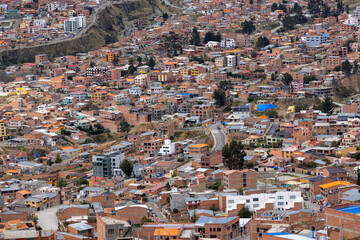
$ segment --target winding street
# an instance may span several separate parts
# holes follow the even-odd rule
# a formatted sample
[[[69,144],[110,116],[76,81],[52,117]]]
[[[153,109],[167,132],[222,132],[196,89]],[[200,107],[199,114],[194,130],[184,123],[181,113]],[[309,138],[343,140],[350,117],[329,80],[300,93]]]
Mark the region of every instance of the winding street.
[[[226,136],[219,123],[217,123],[209,126],[209,128],[213,136],[214,140],[214,145],[212,149],[212,151],[221,151],[224,146],[225,146],[226,142]],[[220,130],[218,128],[219,126]]]

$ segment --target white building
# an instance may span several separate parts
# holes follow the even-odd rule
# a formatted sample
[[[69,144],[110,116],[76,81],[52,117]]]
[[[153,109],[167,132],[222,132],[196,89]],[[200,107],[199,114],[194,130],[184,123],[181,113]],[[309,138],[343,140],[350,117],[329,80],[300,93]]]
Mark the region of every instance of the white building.
[[[246,105],[237,106],[233,108],[233,113],[234,115],[240,117],[238,118],[243,119],[251,117],[251,109],[250,104],[244,104]]]
[[[327,43],[327,41],[328,35],[324,34],[307,34],[305,40],[307,48],[308,47],[317,47],[321,45],[322,44]]]
[[[162,145],[159,151],[159,154],[162,155],[171,155],[175,153],[175,143],[172,143],[171,140],[167,139],[164,141],[164,145]]]
[[[64,23],[64,31],[67,32],[72,32],[74,33],[78,31],[80,27],[81,28],[84,28],[86,25],[86,16],[80,15],[82,16],[72,17],[68,19],[70,20],[65,20]]]
[[[221,48],[235,48],[236,44],[235,40],[233,39],[225,38],[227,39],[222,40],[220,44]]]
[[[343,24],[352,26],[356,26],[359,25],[359,20],[357,16],[353,16],[349,15],[348,17],[349,18],[344,21],[343,20]]]
[[[113,98],[117,105],[121,105],[130,104],[130,99],[129,95],[124,93],[120,93],[120,94],[115,95]]]
[[[36,26],[42,27],[46,27],[47,23],[47,20],[45,19],[34,19],[33,21],[33,25]]]
[[[64,23],[64,30],[65,32],[69,32],[76,33],[77,32],[79,27],[78,25],[78,21],[69,19],[70,20],[65,20]]]
[[[138,87],[131,87],[129,90],[128,88],[129,94],[134,95],[138,95],[139,97],[142,93],[142,88]]]
[[[225,66],[232,67],[237,66],[237,56],[235,55],[229,55],[227,56],[226,57],[226,63],[227,65]]]
[[[206,47],[211,48],[220,46],[220,43],[216,41],[210,41],[206,43]]]
[[[360,21],[360,6],[356,6],[356,8],[353,13],[353,15],[359,19]]]
[[[70,19],[75,19],[78,23],[79,28],[83,28],[86,27],[86,16],[84,15],[79,15],[81,16],[73,17]]]
[[[237,204],[244,204],[252,211],[265,207],[265,203],[274,203],[274,210],[284,210],[289,209],[293,207],[295,202],[302,202],[303,200],[301,196],[301,191],[295,191],[294,192],[288,191],[280,191],[275,193],[265,193],[248,195],[244,195],[226,196],[226,210],[227,212],[237,208]]]
[[[146,84],[147,76],[146,74],[139,74],[141,75],[137,75],[134,79],[134,81],[135,85],[142,86]]]

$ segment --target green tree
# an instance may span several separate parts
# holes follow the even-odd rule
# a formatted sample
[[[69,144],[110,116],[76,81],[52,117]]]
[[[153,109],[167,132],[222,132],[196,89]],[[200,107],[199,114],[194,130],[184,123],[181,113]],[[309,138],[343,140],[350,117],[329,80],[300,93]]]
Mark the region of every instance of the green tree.
[[[241,218],[251,218],[252,214],[252,213],[248,207],[246,206],[245,206],[239,211],[238,216]]]
[[[271,81],[275,81],[277,78],[276,74],[274,73],[272,73],[271,76]]]
[[[136,72],[137,68],[132,64],[128,67],[128,71],[130,75],[132,75]]]
[[[341,66],[336,66],[331,70],[337,72],[341,71]]]
[[[329,113],[332,114],[334,109],[334,104],[332,99],[328,96],[327,95],[322,103],[321,107],[321,111],[325,113]]]
[[[127,178],[131,177],[133,169],[133,165],[129,160],[125,159],[120,163],[120,169],[123,171]]]
[[[229,80],[223,80],[221,81],[217,84],[218,88],[225,91],[230,90],[234,89],[233,88],[233,85],[231,81]]]
[[[215,34],[215,39],[214,40],[218,42],[221,42],[222,38],[222,36],[220,32],[217,32],[216,36]]]
[[[216,89],[213,94],[213,99],[216,100],[216,104],[221,107],[225,105],[226,103],[226,94],[224,90],[220,89]]]
[[[76,184],[77,186],[84,185],[89,185],[89,183],[87,179],[85,178],[81,178],[77,180],[76,179]]]
[[[153,221],[145,216],[143,216],[143,218],[141,220],[141,225],[143,225],[148,222],[153,222]]]
[[[285,4],[279,4],[278,9],[281,10],[285,13],[287,12],[287,8]]]
[[[168,13],[163,13],[163,15],[162,16],[165,21],[167,20],[169,16]]]
[[[47,159],[47,165],[50,166],[54,163],[53,162],[50,158],[48,161]]]
[[[314,75],[309,75],[311,76],[306,76],[303,78],[304,84],[307,84],[312,81],[314,81],[318,78]]]
[[[167,181],[166,186],[167,191],[170,191],[171,189],[170,183],[168,182]]]
[[[142,63],[142,57],[140,56],[137,57],[137,62],[140,63]]]
[[[328,6],[322,1],[324,0],[309,0],[308,4],[308,8],[311,14],[316,18],[322,16],[320,17],[326,18],[329,14],[330,10]]]
[[[349,14],[350,11],[349,6],[350,5],[346,5],[345,8],[346,13]]]
[[[214,190],[218,190],[221,185],[220,181],[218,180],[215,181],[215,182],[210,188]]]
[[[179,212],[177,208],[174,208],[173,211],[173,213],[177,214]]]
[[[210,41],[216,41],[216,39],[215,34],[211,31],[210,31],[206,33],[204,39],[204,44],[208,43]]]
[[[231,141],[230,143],[225,144],[225,145],[222,150],[223,161],[225,166],[229,168],[230,170],[235,169],[243,169],[244,162],[244,158],[246,155],[243,144],[239,141],[240,142],[235,141]]]
[[[55,163],[61,163],[62,161],[62,160],[59,153],[57,153],[56,156]]]
[[[245,20],[245,21],[241,23],[242,28],[241,32],[244,34],[248,34],[249,35],[253,33],[256,29],[254,25],[252,20],[249,21]]]
[[[124,121],[120,123],[120,125],[121,131],[125,132],[129,132],[131,128],[131,125],[127,122]]]
[[[65,179],[61,178],[56,182],[56,187],[62,188],[66,186],[67,185],[67,181]]]
[[[201,41],[200,39],[200,35],[196,27],[194,27],[192,31],[192,33],[191,37],[190,42],[192,45],[199,46]]]
[[[238,190],[238,194],[241,195],[243,195],[243,188],[240,187]]]
[[[262,48],[268,45],[269,45],[269,40],[265,37],[262,36],[258,38],[256,43],[256,47],[258,48]]]
[[[286,85],[290,85],[293,80],[293,78],[289,73],[285,73],[282,78],[282,82]]]
[[[300,5],[296,2],[294,5],[293,10],[296,14],[301,14],[302,16],[302,9]]]
[[[342,61],[341,67],[341,71],[342,71],[348,76],[350,76],[352,70],[352,66],[350,62],[347,60],[343,62]]]
[[[307,22],[307,18],[303,15],[301,14],[297,14],[294,16],[286,15],[282,20],[283,25],[283,29],[286,31],[290,30],[295,29],[295,25],[298,24],[303,24]]]
[[[265,115],[270,118],[278,118],[278,111],[277,113],[276,109],[269,109],[265,111]]]
[[[169,34],[165,35],[162,36],[161,43],[162,47],[167,51],[169,56],[173,57],[178,55],[178,51],[182,52],[182,47],[181,38],[179,35],[172,31],[170,31]]]
[[[152,57],[151,56],[148,60],[147,64],[151,69],[155,69],[154,68],[156,64],[155,59]]]
[[[353,70],[353,74],[356,74],[358,72],[359,68],[357,61],[356,59],[354,62]]]
[[[273,12],[277,10],[278,9],[278,5],[275,3],[273,3],[271,7],[271,12]]]

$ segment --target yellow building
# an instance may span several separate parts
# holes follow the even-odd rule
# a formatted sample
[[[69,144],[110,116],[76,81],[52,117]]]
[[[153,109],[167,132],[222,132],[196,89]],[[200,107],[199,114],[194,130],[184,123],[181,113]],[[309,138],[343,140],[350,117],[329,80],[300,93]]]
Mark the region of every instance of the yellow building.
[[[2,141],[7,138],[8,138],[7,130],[4,122],[2,121],[0,121],[0,141]]]
[[[22,87],[16,87],[16,94],[19,95],[24,95],[29,93],[28,90]]]
[[[107,62],[111,62],[118,61],[119,59],[119,53],[115,52],[107,52],[106,55],[106,60]]]
[[[349,153],[355,153],[357,151],[356,148],[357,147],[344,146],[340,146],[342,147],[338,147],[335,151],[335,155],[339,157],[348,157]]]
[[[292,113],[294,113],[295,110],[295,106],[289,106],[287,110],[287,114]]]
[[[24,204],[30,207],[33,207],[38,208],[42,206],[42,205],[47,203],[48,199],[44,194],[44,196],[42,195],[35,195],[37,196],[32,196],[24,200]]]
[[[224,65],[224,59],[222,58],[216,58],[215,61],[215,65],[218,67],[223,67]]]
[[[180,71],[180,73],[183,77],[185,75],[189,75],[189,69],[185,67],[186,68],[182,68]]]
[[[105,91],[96,91],[92,93],[91,92],[91,97],[92,99],[103,100],[106,98],[107,94],[107,92]]]
[[[190,75],[195,76],[199,75],[199,70],[194,68],[193,67],[190,71]]]

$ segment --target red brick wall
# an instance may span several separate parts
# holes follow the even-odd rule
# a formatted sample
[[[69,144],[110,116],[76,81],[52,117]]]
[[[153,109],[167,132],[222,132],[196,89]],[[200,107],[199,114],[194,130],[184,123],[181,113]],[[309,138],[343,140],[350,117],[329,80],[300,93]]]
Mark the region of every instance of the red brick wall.
[[[122,220],[126,221],[130,220],[132,223],[133,224],[139,224],[141,223],[141,219],[145,216],[146,217],[148,217],[148,212],[147,208],[139,206],[135,207],[125,207],[121,209],[116,210],[116,216],[120,217]]]

